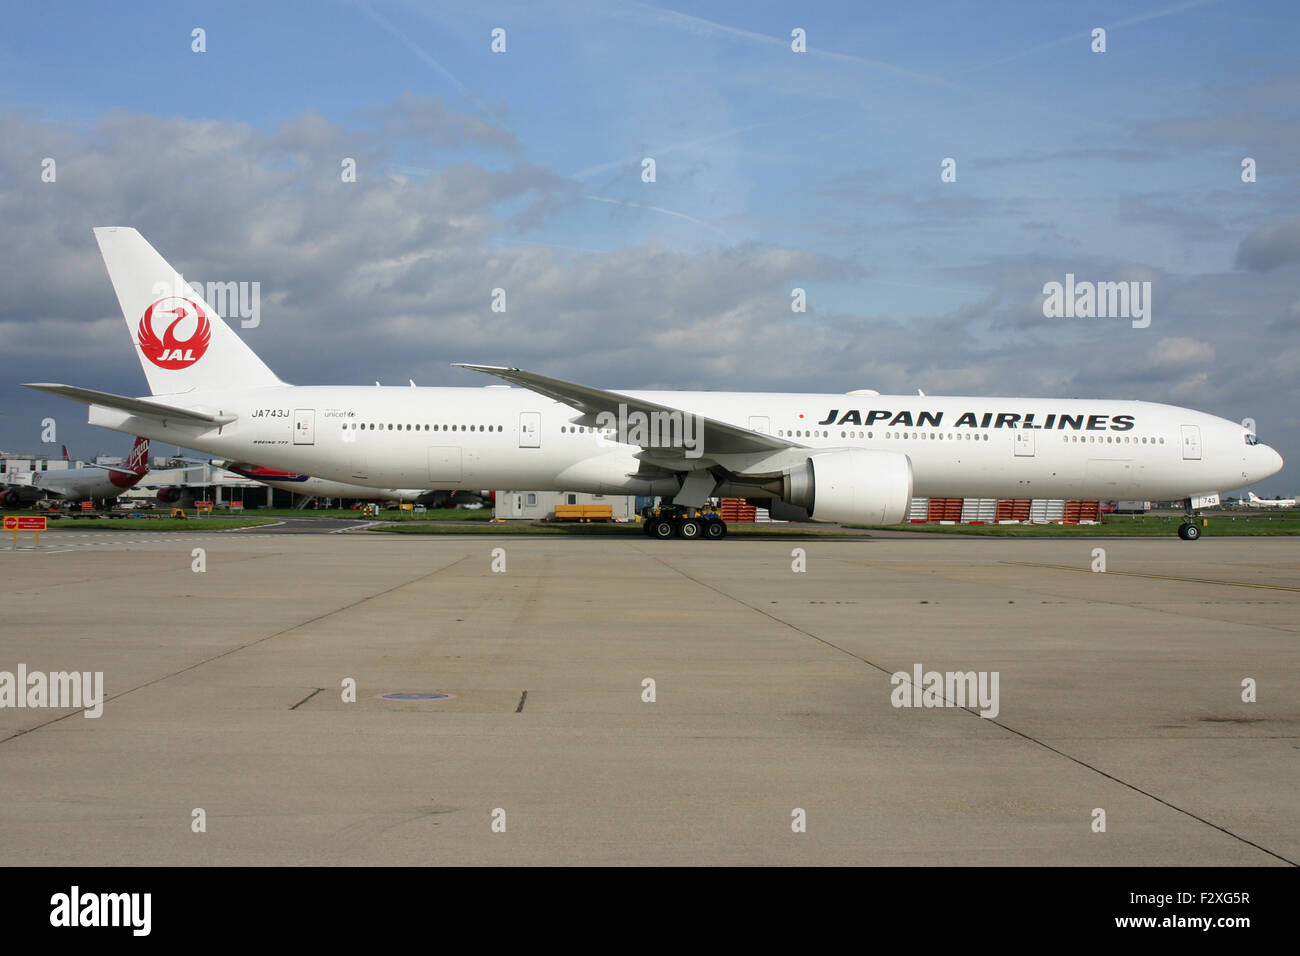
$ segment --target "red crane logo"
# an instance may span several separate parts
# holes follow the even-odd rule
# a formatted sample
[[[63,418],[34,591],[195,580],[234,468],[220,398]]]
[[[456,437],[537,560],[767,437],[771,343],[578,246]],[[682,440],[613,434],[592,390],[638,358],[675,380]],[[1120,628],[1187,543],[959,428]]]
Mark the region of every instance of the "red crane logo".
[[[146,309],[138,328],[138,343],[143,354],[156,366],[171,370],[187,368],[202,358],[208,347],[211,337],[211,324],[202,307],[195,301],[174,296],[167,296],[156,301]],[[176,333],[177,327],[192,317],[196,323],[188,338],[180,339]],[[171,317],[160,339],[154,327],[154,317]]]

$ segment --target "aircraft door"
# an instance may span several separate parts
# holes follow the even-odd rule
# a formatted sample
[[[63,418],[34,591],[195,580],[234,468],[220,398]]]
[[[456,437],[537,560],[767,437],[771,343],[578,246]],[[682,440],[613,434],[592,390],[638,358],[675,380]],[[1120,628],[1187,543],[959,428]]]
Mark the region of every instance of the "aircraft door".
[[[314,445],[314,430],[315,414],[314,409],[295,409],[295,416],[293,444],[298,445]]]
[[[521,412],[519,420],[519,448],[540,448],[540,412]]]
[[[770,421],[768,416],[749,416],[749,430],[764,434],[770,434]]]
[[[1182,445],[1182,459],[1187,460],[1201,460],[1201,446],[1199,426],[1189,425],[1182,425],[1181,429]]]

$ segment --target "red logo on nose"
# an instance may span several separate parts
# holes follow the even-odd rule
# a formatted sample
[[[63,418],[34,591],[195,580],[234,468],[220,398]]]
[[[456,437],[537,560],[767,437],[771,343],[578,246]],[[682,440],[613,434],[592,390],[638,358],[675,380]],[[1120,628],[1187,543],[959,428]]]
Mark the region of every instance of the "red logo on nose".
[[[162,368],[173,370],[185,368],[197,362],[205,353],[211,339],[211,324],[201,306],[193,300],[169,295],[156,301],[146,309],[138,327],[138,342],[142,352],[152,363]],[[192,317],[195,325],[189,336],[184,339],[177,338],[176,329]],[[153,323],[156,319],[168,322],[160,339]]]

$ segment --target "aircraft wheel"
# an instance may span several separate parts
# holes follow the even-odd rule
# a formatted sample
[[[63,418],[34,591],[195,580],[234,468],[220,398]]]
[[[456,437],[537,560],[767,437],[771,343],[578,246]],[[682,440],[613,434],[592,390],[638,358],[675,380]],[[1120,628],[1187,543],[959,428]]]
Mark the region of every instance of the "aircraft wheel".
[[[1187,523],[1180,526],[1178,534],[1181,539],[1191,541],[1198,540],[1201,535],[1200,528],[1196,525],[1191,523]]]
[[[686,518],[680,522],[677,530],[680,537],[684,539],[692,540],[696,540],[701,538],[703,534],[703,522],[695,518]]]
[[[724,521],[720,520],[712,520],[705,523],[704,533],[706,538],[713,540],[720,540],[727,535],[727,527]]]
[[[652,519],[649,533],[651,537],[661,540],[667,539],[673,537],[675,530],[673,524],[670,520],[662,518]]]

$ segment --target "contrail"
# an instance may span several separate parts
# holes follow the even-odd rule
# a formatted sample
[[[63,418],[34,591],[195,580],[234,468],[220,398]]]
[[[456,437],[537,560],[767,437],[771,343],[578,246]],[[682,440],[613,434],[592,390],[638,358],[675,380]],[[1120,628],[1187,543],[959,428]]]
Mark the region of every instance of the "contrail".
[[[381,27],[404,44],[409,49],[423,62],[434,69],[453,84],[461,94],[474,101],[474,95],[449,71],[430,54],[412,41],[383,16],[374,10],[363,0],[351,0],[357,7]]]
[[[725,130],[692,140],[685,141],[654,149],[647,150],[643,155],[632,156],[586,168],[571,175],[573,179],[582,179],[602,171],[640,162],[644,156],[658,157],[682,149],[687,149],[754,129],[793,122],[805,118],[810,113],[805,113],[793,117],[750,124]]]
[[[655,15],[659,19],[687,29],[698,34],[719,33],[743,39],[789,48],[789,40],[734,27],[714,21],[633,0],[625,0],[626,4]],[[853,63],[908,78],[919,82],[960,90],[964,88],[942,77],[911,70],[882,61],[824,50],[812,43],[807,48],[807,55]]]
[[[1092,27],[1087,30],[1038,44],[994,61],[966,69],[961,72],[968,73],[990,68],[1067,43],[1090,37]],[[1185,10],[1218,2],[1218,0],[1186,0],[1184,2],[1127,18],[1110,25],[1102,25],[1106,31],[1168,16]]]
[[[731,242],[731,237],[721,229],[709,223],[683,213],[663,208],[629,201],[584,194],[582,198],[600,202],[654,211],[679,218],[713,231]]]

